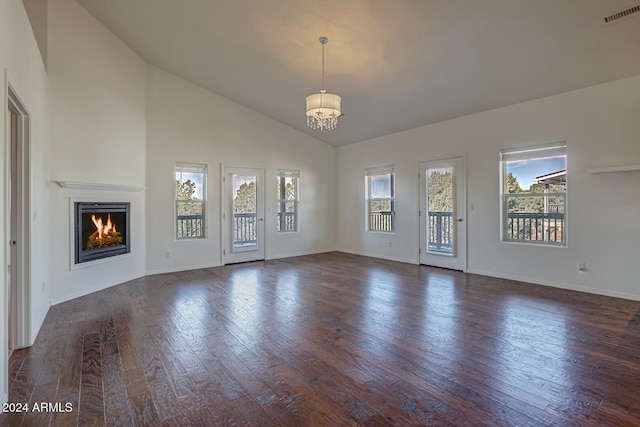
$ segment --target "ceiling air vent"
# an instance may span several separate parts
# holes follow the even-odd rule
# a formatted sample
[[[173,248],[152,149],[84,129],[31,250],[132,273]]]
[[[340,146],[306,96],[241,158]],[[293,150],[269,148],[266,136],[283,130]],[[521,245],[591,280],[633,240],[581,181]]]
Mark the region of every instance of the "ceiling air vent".
[[[636,5],[636,6],[623,10],[605,17],[604,20],[605,23],[610,23],[637,13],[640,12],[640,5]]]

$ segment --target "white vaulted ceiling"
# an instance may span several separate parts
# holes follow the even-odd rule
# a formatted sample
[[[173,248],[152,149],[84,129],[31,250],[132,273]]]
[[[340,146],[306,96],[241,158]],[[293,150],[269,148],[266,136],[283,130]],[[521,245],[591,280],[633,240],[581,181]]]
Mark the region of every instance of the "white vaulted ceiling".
[[[640,0],[108,0],[76,0],[148,62],[330,144],[341,145],[478,112],[640,74],[640,13],[605,25],[603,17],[639,4]],[[326,88],[343,97],[343,116],[336,130],[323,132],[307,129],[304,111],[306,95],[319,91],[321,75],[321,34],[330,38],[326,50]]]

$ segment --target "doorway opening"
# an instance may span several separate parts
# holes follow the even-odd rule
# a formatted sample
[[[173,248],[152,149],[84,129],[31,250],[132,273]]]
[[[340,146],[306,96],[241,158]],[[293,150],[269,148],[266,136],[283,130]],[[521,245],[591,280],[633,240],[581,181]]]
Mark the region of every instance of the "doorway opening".
[[[29,115],[24,105],[10,85],[8,85],[8,106],[9,150],[8,163],[9,179],[6,190],[8,194],[9,205],[6,214],[9,236],[9,269],[8,339],[9,355],[15,349],[29,346],[29,330],[30,272],[30,162],[30,152]]]
[[[222,178],[223,210],[222,214],[223,246],[222,250],[223,264],[228,264],[261,260],[265,260],[265,230],[264,213],[265,209],[264,184],[264,169],[258,169],[223,167]]]
[[[464,159],[460,157],[450,158],[420,163],[420,246],[419,250],[420,264],[429,265],[444,268],[466,271],[466,227],[465,223],[466,205],[466,196],[464,166]]]

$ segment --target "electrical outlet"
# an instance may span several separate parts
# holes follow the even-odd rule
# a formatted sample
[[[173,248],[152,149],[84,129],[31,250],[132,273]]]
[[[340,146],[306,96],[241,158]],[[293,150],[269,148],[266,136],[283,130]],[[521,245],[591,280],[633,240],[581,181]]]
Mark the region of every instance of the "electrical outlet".
[[[577,265],[577,270],[578,272],[582,272],[586,271],[586,263],[584,262],[578,262]]]
[[[42,284],[42,291],[45,292],[46,284],[44,281]]]
[[[392,248],[390,247],[392,247],[392,243],[390,240],[388,243],[388,247]]]
[[[165,254],[167,258],[170,258],[172,256],[172,252],[170,250],[166,250],[166,253]]]

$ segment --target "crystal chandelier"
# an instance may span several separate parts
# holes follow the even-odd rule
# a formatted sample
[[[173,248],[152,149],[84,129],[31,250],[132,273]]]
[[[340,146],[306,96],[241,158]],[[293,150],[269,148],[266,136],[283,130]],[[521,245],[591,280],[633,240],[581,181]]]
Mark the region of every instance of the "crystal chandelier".
[[[322,47],[322,84],[320,92],[312,94],[306,97],[306,106],[307,126],[314,129],[325,130],[333,130],[337,125],[338,121],[338,117],[342,114],[341,109],[341,98],[339,95],[328,93],[324,87],[324,47],[329,40],[323,36],[319,38]]]

